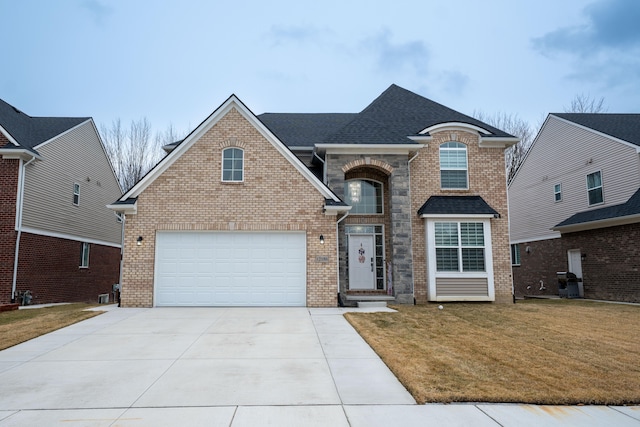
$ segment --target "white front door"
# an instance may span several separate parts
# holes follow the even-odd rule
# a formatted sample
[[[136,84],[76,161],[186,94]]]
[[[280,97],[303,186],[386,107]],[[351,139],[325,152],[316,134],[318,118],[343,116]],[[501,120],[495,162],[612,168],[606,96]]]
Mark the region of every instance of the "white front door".
[[[569,271],[575,274],[580,280],[578,283],[579,293],[580,297],[584,296],[582,277],[583,276],[582,269],[581,256],[581,252],[578,248],[574,250],[568,250],[568,263]]]
[[[349,235],[349,289],[375,289],[375,266],[374,239],[374,235]]]

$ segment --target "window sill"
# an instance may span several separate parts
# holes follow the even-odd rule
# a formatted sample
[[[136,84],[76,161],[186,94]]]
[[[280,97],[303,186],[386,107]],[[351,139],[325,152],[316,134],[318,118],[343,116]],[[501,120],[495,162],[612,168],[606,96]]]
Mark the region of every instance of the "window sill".
[[[82,270],[88,270],[89,268],[89,266],[79,266],[79,269]]]
[[[226,185],[243,185],[244,183],[244,181],[221,181],[221,184]]]

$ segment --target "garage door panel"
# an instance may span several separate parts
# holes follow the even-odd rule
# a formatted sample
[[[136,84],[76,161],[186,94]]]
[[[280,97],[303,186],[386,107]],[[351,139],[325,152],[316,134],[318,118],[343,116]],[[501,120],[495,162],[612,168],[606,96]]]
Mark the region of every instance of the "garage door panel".
[[[156,305],[257,306],[306,306],[306,237],[304,233],[234,232],[159,232],[157,236],[155,292]]]

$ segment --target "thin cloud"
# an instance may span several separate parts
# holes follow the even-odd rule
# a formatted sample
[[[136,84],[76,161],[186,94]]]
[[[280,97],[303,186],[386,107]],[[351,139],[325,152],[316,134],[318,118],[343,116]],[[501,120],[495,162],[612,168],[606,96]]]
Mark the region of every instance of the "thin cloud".
[[[602,86],[613,87],[631,79],[640,81],[636,71],[640,65],[640,7],[640,2],[623,0],[601,0],[585,7],[582,12],[586,19],[584,24],[560,28],[532,40],[533,48],[544,56],[565,58],[571,61],[574,71],[568,76],[573,79],[598,81]]]
[[[273,25],[268,32],[268,37],[273,41],[274,45],[279,45],[294,42],[299,43],[316,42],[321,40],[325,36],[330,34],[330,31],[325,29],[320,29],[310,26],[291,26]]]
[[[82,8],[88,11],[92,16],[96,24],[103,24],[106,18],[113,13],[113,9],[109,6],[104,5],[100,1],[96,0],[83,0],[80,4]]]
[[[445,71],[441,74],[440,79],[442,82],[442,86],[448,94],[455,96],[461,96],[465,91],[468,85],[469,81],[468,75],[458,71]]]
[[[420,40],[409,41],[402,43],[393,43],[391,30],[385,29],[376,35],[365,40],[361,45],[366,49],[374,53],[377,65],[381,70],[388,72],[394,72],[408,70],[415,72],[421,75],[427,72],[429,59],[430,55],[429,50],[424,42]]]

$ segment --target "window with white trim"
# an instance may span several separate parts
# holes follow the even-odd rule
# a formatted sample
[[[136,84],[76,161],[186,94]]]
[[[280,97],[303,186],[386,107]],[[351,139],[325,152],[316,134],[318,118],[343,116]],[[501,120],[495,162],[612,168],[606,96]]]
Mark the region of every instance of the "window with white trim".
[[[587,175],[587,186],[589,206],[603,203],[603,193],[602,176],[601,171],[598,171]]]
[[[89,266],[89,251],[90,247],[89,243],[85,242],[81,242],[81,251],[80,268],[88,268]]]
[[[434,222],[434,231],[436,254],[436,271],[441,272],[483,272],[486,270],[485,263],[485,250],[484,227],[482,222]]]
[[[345,202],[353,207],[349,214],[383,214],[383,197],[382,184],[376,181],[359,179],[353,179],[345,182],[344,186]]]
[[[441,185],[441,189],[468,189],[468,174],[467,151],[466,145],[458,142],[451,141],[441,144],[439,149],[440,159]]]
[[[223,150],[222,180],[224,182],[243,182],[244,177],[243,173],[244,167],[244,151],[239,148],[231,147]]]
[[[521,262],[520,259],[520,251],[519,244],[511,244],[511,262],[512,266],[519,266]]]
[[[554,198],[555,202],[557,202],[562,201],[562,189],[561,184],[555,184],[554,187]]]
[[[76,183],[74,183],[73,192],[73,205],[78,206],[79,206],[80,188],[80,184]]]

